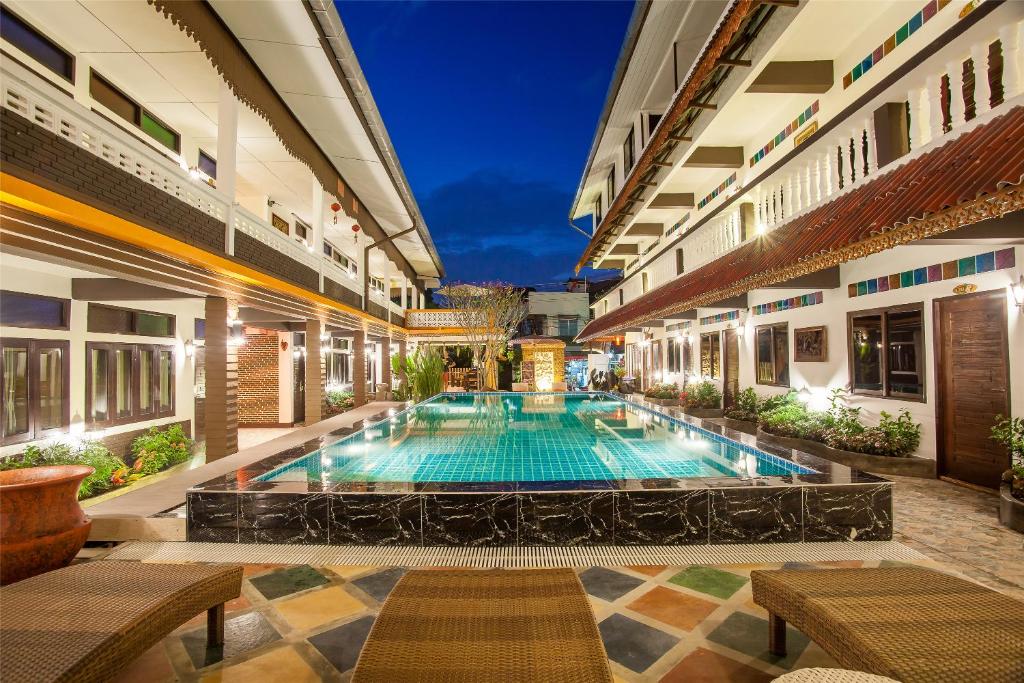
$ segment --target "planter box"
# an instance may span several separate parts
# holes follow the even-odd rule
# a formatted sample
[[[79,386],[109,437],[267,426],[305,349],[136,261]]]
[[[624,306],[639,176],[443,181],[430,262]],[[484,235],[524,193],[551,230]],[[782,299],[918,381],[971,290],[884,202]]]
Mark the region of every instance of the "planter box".
[[[758,431],[757,423],[748,421],[735,419],[723,416],[720,421],[725,427],[748,434],[756,436]]]
[[[1024,501],[1014,497],[1011,493],[1010,484],[1003,482],[1000,487],[999,520],[1002,525],[1019,532],[1024,533]]]
[[[936,461],[915,456],[901,457],[872,455],[836,449],[815,441],[773,435],[758,427],[756,434],[758,438],[768,442],[803,451],[857,470],[871,473],[924,478],[936,478]]]
[[[661,399],[649,397],[644,396],[644,400],[653,404],[661,406],[677,406],[681,403],[678,398],[672,399]]]
[[[720,408],[694,408],[684,407],[683,412],[688,415],[698,418],[722,418],[724,414],[724,410]]]

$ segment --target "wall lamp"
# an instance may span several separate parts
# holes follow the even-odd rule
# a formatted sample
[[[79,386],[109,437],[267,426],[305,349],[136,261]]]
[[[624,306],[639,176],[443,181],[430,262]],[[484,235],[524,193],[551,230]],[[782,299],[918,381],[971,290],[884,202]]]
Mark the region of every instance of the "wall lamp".
[[[1018,307],[1024,312],[1024,275],[1021,275],[1016,283],[1011,285],[1011,292]]]
[[[187,358],[192,358],[194,355],[195,345],[194,341],[190,339],[184,342],[184,351]]]

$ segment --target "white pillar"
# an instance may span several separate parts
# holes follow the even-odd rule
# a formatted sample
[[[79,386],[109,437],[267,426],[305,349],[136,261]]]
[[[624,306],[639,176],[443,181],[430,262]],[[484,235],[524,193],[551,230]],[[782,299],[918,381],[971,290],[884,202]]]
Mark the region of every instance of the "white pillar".
[[[401,282],[400,305],[403,311],[404,316],[404,311],[409,307],[407,306],[408,300],[408,290],[409,282],[407,277],[403,274],[401,277]]]
[[[390,278],[391,272],[391,262],[389,258],[385,257],[384,274],[383,278],[384,288],[384,303],[387,313],[386,319],[390,324],[392,315],[390,294],[391,288],[391,282]],[[387,355],[390,356],[390,349],[387,349]]]
[[[816,203],[824,200],[827,196],[824,187],[824,181],[825,159],[823,154],[818,154],[814,156],[813,181],[812,185],[814,193],[814,200]]]
[[[417,293],[418,299],[418,308],[422,310],[425,306],[425,298],[423,292],[419,292]]]
[[[865,121],[864,126],[866,132],[867,144],[867,163],[869,175],[876,172],[878,168],[876,139],[874,125],[874,120],[873,116],[869,116]]]
[[[999,36],[1002,48],[1003,64],[1003,72],[1002,77],[1004,94],[1002,98],[1006,101],[1020,93],[1022,89],[1022,72],[1024,68],[1022,64],[1021,45],[1021,32],[1024,22],[1015,22],[1000,27]]]
[[[924,145],[925,144],[942,136],[942,112],[940,103],[941,93],[941,77],[938,75],[930,75],[926,81],[926,100],[928,111],[928,122],[927,135],[923,140]]]
[[[311,252],[317,256],[319,265],[319,291],[324,292],[324,267],[326,258],[323,251],[324,239],[324,191],[317,179],[313,176],[311,189],[312,201],[310,217],[312,234],[307,236],[307,242]]]
[[[237,143],[238,127],[238,101],[227,84],[221,81],[220,86],[218,104],[216,187],[228,203],[228,211],[225,217],[225,251],[229,254],[234,254],[234,207],[236,200]]]
[[[833,184],[833,167],[835,166],[834,153],[831,145],[827,145],[823,157],[822,181],[824,196],[830,198],[834,191]]]
[[[950,99],[949,111],[952,130],[961,126],[965,123],[965,116],[966,108],[963,93],[964,80],[963,77],[963,60],[959,58],[950,61],[947,65],[947,72],[949,81]]]
[[[783,209],[784,215],[784,219],[787,220],[791,217],[794,212],[794,184],[792,174],[788,174],[785,179],[784,192],[784,204]]]
[[[988,65],[989,43],[986,41],[972,45],[971,52],[974,74],[974,87],[975,115],[979,116],[990,110],[991,90],[988,75]]]
[[[805,209],[814,203],[814,189],[812,173],[815,162],[812,156],[805,163],[805,167],[802,175],[802,207]]]
[[[907,98],[909,113],[909,145],[911,150],[916,150],[923,144],[922,139],[923,132],[922,119],[922,94],[920,88],[913,88],[908,91]]]

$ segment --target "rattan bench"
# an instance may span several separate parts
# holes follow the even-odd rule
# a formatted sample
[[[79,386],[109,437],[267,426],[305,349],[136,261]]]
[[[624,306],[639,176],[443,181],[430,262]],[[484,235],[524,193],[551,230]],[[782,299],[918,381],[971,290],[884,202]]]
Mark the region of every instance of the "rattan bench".
[[[240,596],[242,573],[240,566],[96,561],[74,565],[17,582],[0,589],[0,677],[4,683],[59,681],[106,681],[153,645],[204,610],[208,612],[207,639],[209,646],[224,645],[224,602]]]
[[[769,650],[778,656],[786,653],[786,621],[812,639],[844,667],[889,677],[907,683],[1019,683],[1024,680],[1024,603],[964,579],[928,569],[913,567],[818,570],[757,570],[750,573],[754,602],[769,611]]]

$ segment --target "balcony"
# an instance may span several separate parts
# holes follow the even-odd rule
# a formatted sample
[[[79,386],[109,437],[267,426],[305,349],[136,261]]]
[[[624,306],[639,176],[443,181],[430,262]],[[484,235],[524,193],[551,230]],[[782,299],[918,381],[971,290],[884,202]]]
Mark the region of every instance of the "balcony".
[[[208,218],[191,241],[205,249],[230,254],[262,271],[290,280],[356,308],[360,308],[362,279],[315,247],[279,230],[249,209],[235,202],[203,180],[199,173],[189,170],[183,158],[169,151],[158,149],[108,118],[77,101],[67,92],[12,59],[4,59],[0,75],[3,107],[56,137],[141,181],[141,190],[151,188],[200,212]],[[33,168],[68,188],[75,171],[47,150],[35,159],[23,158],[13,150],[12,166]],[[143,216],[143,203],[121,193],[117,182],[108,183],[116,188],[110,196],[101,196],[98,184],[86,179],[78,181],[82,194],[94,197],[134,215]],[[401,307],[389,306],[384,293],[372,289],[369,302],[378,318],[395,320],[400,323],[403,313]],[[169,219],[157,209],[149,212],[148,218],[171,231],[179,229],[184,222]],[[96,175],[110,177],[101,167]],[[274,254],[283,255],[286,259],[273,258]],[[40,158],[47,168],[39,168]]]

